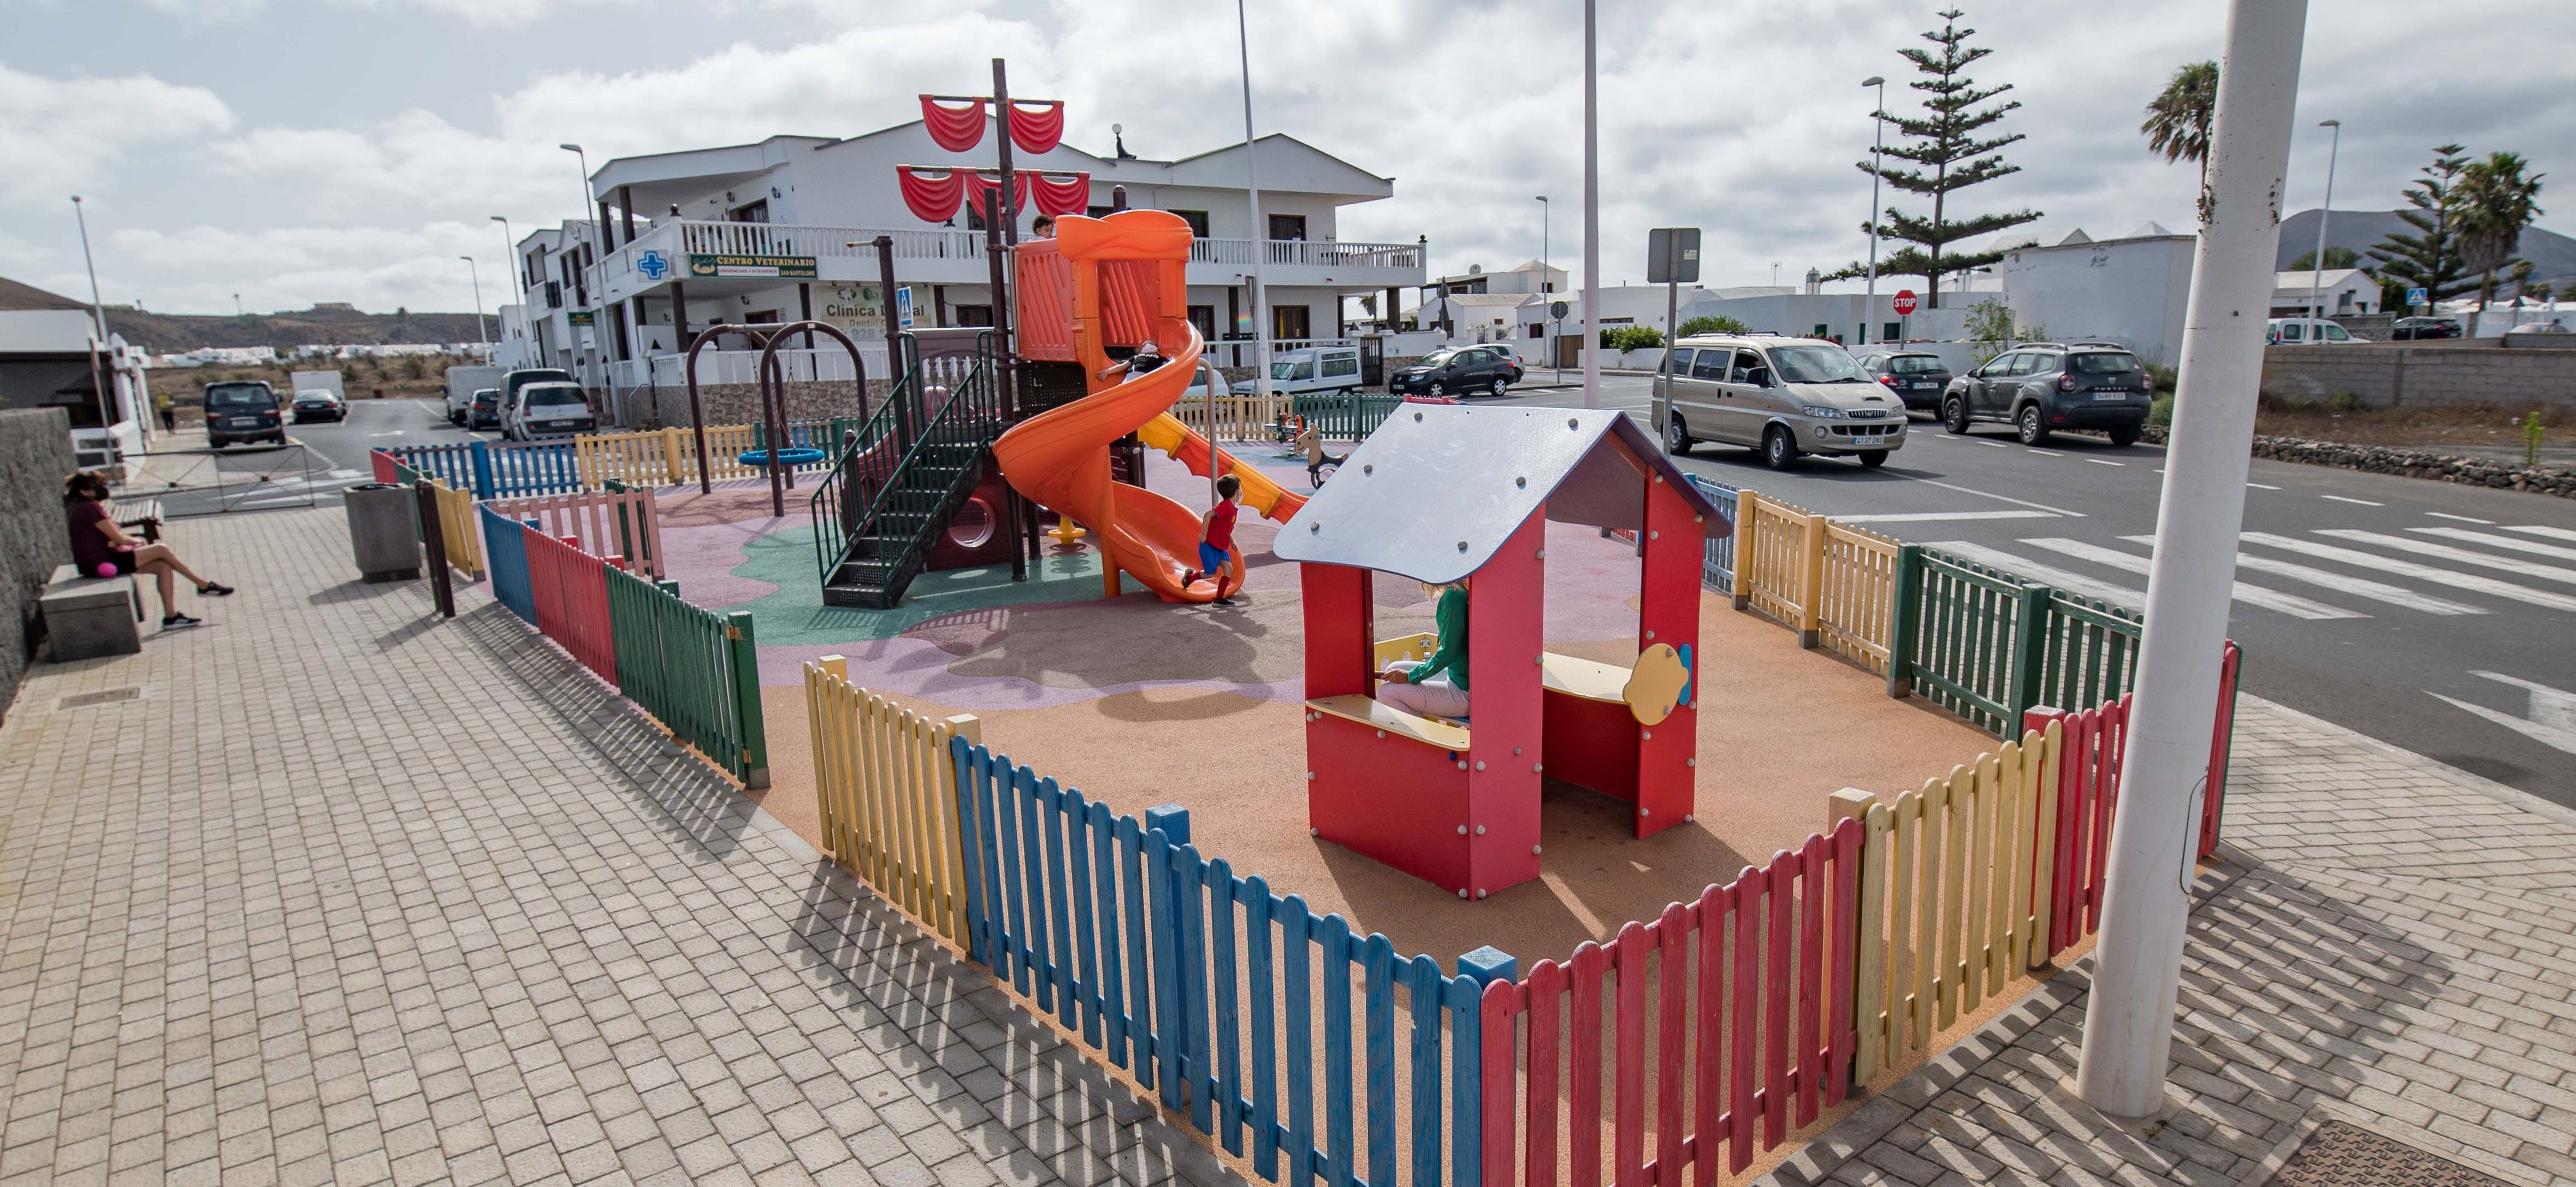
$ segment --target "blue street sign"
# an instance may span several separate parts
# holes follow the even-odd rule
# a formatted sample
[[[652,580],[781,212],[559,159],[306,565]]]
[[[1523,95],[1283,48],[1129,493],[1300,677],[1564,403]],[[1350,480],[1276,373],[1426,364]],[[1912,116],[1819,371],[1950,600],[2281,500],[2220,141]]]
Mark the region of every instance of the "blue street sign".
[[[912,290],[907,286],[899,286],[895,292],[899,326],[910,330],[914,325],[914,319]]]
[[[658,281],[670,273],[671,269],[668,258],[658,250],[648,250],[639,254],[635,263],[636,270],[649,281]]]
[[[2428,290],[2422,286],[2407,289],[2406,298],[2406,304],[2410,306],[2420,306],[2428,304]]]

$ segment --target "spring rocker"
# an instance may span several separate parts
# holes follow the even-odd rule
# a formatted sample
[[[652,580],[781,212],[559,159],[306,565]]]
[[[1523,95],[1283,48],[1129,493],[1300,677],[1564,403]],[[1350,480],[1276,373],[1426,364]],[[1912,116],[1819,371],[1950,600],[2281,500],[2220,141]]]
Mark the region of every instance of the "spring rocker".
[[[1300,564],[1306,651],[1309,822],[1315,835],[1474,900],[1539,876],[1542,777],[1552,777],[1631,804],[1636,838],[1687,822],[1693,813],[1701,562],[1705,543],[1730,531],[1716,510],[1627,417],[1616,411],[1407,405],[1362,443],[1280,531],[1273,552]],[[1642,561],[1638,656],[1626,667],[1546,651],[1542,632],[1546,521],[1634,532]],[[1372,579],[1380,571],[1434,584],[1469,580],[1468,718],[1419,717],[1372,699],[1385,661],[1422,656],[1430,637],[1374,638]]]

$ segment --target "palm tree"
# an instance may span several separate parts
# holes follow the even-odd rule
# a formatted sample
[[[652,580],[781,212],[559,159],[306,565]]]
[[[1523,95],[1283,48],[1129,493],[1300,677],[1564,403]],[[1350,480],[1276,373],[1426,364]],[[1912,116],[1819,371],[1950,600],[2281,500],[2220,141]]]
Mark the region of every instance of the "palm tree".
[[[2188,159],[2200,167],[2204,188],[2219,69],[2214,61],[2204,60],[2179,67],[2162,91],[2146,107],[2148,117],[2139,130],[2149,138],[2152,151],[2160,152],[2170,162]]]
[[[2472,313],[2467,333],[2475,334],[2478,315],[2495,296],[2497,272],[2512,263],[2521,233],[2541,211],[2535,202],[2543,174],[2526,175],[2527,161],[2517,153],[2495,152],[2487,160],[2470,163],[2462,170],[2456,193],[2460,256],[2465,270],[2480,274],[2478,307]]]

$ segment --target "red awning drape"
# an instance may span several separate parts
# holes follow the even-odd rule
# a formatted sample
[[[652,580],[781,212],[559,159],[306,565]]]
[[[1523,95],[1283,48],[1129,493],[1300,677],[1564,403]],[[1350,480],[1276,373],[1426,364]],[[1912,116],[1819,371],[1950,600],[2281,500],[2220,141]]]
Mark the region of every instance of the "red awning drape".
[[[1011,141],[1024,151],[1033,154],[1041,154],[1052,150],[1060,142],[1064,128],[1064,106],[1062,101],[1036,101],[1012,100],[1007,112]]]
[[[919,98],[927,131],[935,144],[948,151],[964,152],[979,144],[986,125],[987,98],[946,101],[966,104],[962,106],[948,106],[938,97],[923,93]],[[1060,113],[1057,122],[1060,130]]]
[[[1040,213],[1053,216],[1085,214],[1089,206],[1090,180],[1087,171],[1068,174],[1024,174],[1020,176],[1034,178],[1032,183],[1036,208]]]
[[[975,171],[966,174],[964,198],[972,211],[983,212],[987,193],[1001,189],[998,172]],[[1026,207],[1030,173],[1014,170],[1011,193],[1006,200],[1013,211]]]
[[[946,223],[952,219],[967,190],[970,171],[959,169],[928,169],[900,164],[897,169],[901,192],[908,207],[917,217],[927,222]]]

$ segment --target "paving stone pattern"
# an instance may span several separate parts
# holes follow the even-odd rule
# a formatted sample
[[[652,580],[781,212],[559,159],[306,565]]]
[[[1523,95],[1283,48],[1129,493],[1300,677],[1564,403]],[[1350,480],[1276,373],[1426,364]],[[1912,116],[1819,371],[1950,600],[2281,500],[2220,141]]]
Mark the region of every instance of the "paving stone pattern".
[[[2082,1032],[2089,961],[2067,970],[1985,1029],[1873,1101],[1772,1173],[1767,1183],[1907,1184],[2216,1185],[2266,1181],[2313,1130],[2330,1121],[2356,1124],[2516,1184],[2576,1187],[2576,846],[2576,816],[2518,791],[2249,696],[2239,715],[2222,861],[2200,879],[2187,945],[2166,1118],[2146,1125],[2114,1123],[2067,1092]]]
[[[671,755],[629,709],[481,594],[463,593],[463,617],[434,624],[421,585],[358,585],[338,510],[178,522],[171,533],[185,556],[244,592],[195,607],[212,626],[147,639],[142,655],[36,668],[0,734],[0,1182],[826,1182],[904,1187],[1229,1181],[1226,1169],[911,926],[689,758]],[[62,698],[123,688],[140,696],[63,709]]]

